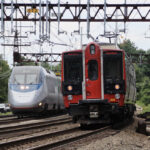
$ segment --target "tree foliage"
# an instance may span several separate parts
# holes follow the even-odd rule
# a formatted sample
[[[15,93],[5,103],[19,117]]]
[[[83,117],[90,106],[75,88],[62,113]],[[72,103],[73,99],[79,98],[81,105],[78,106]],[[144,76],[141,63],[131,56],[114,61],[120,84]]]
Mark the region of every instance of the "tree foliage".
[[[131,54],[132,53],[136,53],[137,52],[137,48],[136,48],[134,43],[133,43],[129,40],[125,40],[124,42],[119,45],[120,49],[123,49],[127,52],[125,53]]]
[[[137,100],[141,101],[146,105],[150,104],[150,62],[149,64],[150,60],[150,56],[147,56],[144,61],[148,62],[145,65],[144,63],[140,64],[134,64],[136,73],[136,80],[137,96]],[[132,54],[150,54],[150,48],[147,52],[141,49],[138,49],[130,40],[126,40],[118,46],[120,47],[120,48],[125,50],[129,55]]]
[[[1,56],[0,59],[0,103],[6,102],[7,100],[8,95],[7,97],[8,93],[7,95],[8,92],[8,79],[11,71],[9,67],[9,66],[6,61],[2,60]]]

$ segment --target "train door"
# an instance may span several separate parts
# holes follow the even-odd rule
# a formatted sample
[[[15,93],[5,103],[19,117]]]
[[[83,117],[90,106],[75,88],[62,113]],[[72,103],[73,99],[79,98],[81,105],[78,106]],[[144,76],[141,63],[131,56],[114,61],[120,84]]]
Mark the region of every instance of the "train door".
[[[90,44],[86,47],[85,52],[85,83],[86,99],[100,99],[102,98],[101,89],[101,65],[100,50],[99,46],[96,44],[92,44],[94,43]]]

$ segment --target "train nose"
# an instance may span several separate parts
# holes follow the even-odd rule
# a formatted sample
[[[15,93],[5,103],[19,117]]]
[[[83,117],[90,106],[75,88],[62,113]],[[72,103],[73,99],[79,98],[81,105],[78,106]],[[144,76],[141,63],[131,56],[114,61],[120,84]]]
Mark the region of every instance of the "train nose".
[[[33,92],[21,93],[14,93],[13,96],[14,103],[18,105],[23,104],[25,105],[30,104],[31,106],[31,104],[35,98],[36,94],[36,93],[34,90]]]

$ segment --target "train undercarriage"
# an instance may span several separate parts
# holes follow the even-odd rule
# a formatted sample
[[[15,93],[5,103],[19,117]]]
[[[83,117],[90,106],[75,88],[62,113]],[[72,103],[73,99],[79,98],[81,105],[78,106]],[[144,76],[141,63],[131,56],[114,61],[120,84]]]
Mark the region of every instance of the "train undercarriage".
[[[97,124],[97,123],[99,124],[103,123],[108,124],[116,122],[121,121],[126,118],[132,118],[133,114],[134,114],[135,106],[132,104],[127,104],[121,107],[120,107],[118,103],[109,103],[107,99],[105,100],[81,100],[80,99],[79,104],[70,104],[70,106],[68,110],[73,119],[73,122],[78,122],[82,125]]]

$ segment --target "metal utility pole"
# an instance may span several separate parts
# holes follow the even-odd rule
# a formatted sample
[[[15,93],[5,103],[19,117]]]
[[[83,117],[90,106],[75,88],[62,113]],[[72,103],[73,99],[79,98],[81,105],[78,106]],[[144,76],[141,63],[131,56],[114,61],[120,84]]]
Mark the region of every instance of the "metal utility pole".
[[[48,0],[46,2],[46,39],[47,37],[48,33],[47,35],[48,31]]]
[[[48,29],[49,39],[50,41],[50,36],[51,28],[51,24],[50,20],[48,22],[49,22],[49,26],[48,24],[49,28]],[[51,15],[51,9],[49,9],[49,19],[50,19]]]
[[[42,38],[44,35],[44,21],[42,21]],[[42,16],[44,16],[44,7],[42,7]],[[42,6],[44,3],[44,1],[42,1]]]
[[[106,33],[106,0],[104,2],[104,37]]]
[[[124,13],[126,17],[127,15],[127,10],[126,3],[127,5],[127,0],[125,0],[125,4]],[[124,33],[126,33],[126,22],[124,22]]]
[[[81,1],[82,0],[79,0],[79,14],[81,9],[81,7],[80,9]],[[80,35],[80,21],[78,23],[78,27],[79,33]],[[79,18],[80,19],[80,15]]]
[[[14,11],[13,4],[13,0],[11,2],[11,32],[12,34],[14,30],[13,27],[13,15]]]
[[[115,25],[115,37],[116,35],[115,40],[115,44],[117,47],[118,37],[118,22],[116,22]],[[118,17],[118,11],[116,9],[116,20]]]
[[[89,38],[90,26],[90,21],[89,23],[90,15],[90,5],[89,7],[90,3],[90,0],[87,0],[87,38]]]
[[[1,32],[3,36],[4,33],[4,0],[1,0]]]
[[[34,33],[36,36],[36,21],[34,21]],[[36,12],[34,15],[35,19],[36,17]],[[36,5],[36,0],[34,1],[35,3]]]
[[[16,24],[15,23],[16,29],[15,30],[17,31],[17,21],[15,22]],[[16,9],[16,19],[17,17],[17,7]],[[17,0],[16,0],[16,4],[17,4]]]
[[[18,39],[18,33],[16,29],[14,39],[14,52],[13,53],[15,58],[15,53],[19,53]],[[14,57],[13,66],[15,66],[15,59]],[[17,28],[17,27],[16,26],[16,28]]]
[[[3,42],[5,45],[5,41],[4,30],[4,0],[2,0],[1,3],[1,33],[3,38]],[[5,61],[5,47],[3,47],[3,58]]]
[[[41,12],[41,0],[40,0],[39,5],[39,38],[41,42],[41,15],[42,17]]]
[[[58,17],[58,21],[57,19],[58,23],[58,35],[60,32],[60,0],[58,0],[58,15],[57,13]]]

